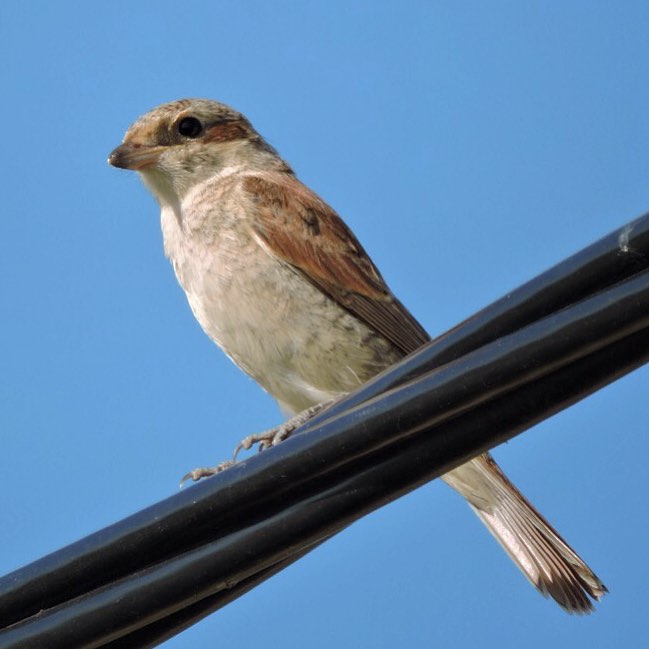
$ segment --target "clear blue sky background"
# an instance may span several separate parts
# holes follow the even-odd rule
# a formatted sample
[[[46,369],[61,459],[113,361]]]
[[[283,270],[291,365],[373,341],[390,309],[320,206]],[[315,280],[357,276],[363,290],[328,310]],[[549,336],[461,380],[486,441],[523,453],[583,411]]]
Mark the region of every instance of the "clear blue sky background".
[[[396,292],[433,335],[443,331],[546,268],[649,209],[649,3],[638,2],[286,2],[113,2],[109,3],[27,2],[0,4],[2,152],[0,398],[0,573],[5,573],[174,493],[185,470],[226,458],[240,437],[280,421],[275,404],[216,349],[197,326],[162,252],[158,208],[135,175],[109,168],[105,159],[135,117],[162,102],[188,96],[217,98],[242,110],[295,168],[352,226]],[[592,617],[572,618],[534,592],[460,499],[441,483],[433,483],[364,519],[274,579],[165,645],[169,647],[476,647],[635,647],[646,641],[648,440],[649,404],[645,367],[495,451],[506,470],[605,580],[611,592]]]

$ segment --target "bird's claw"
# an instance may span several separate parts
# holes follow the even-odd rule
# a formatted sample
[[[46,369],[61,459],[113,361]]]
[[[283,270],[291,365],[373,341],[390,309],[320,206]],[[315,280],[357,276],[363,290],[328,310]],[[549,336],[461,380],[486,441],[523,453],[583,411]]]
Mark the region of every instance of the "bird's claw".
[[[278,444],[289,436],[296,426],[288,425],[290,421],[277,427],[267,430],[257,434],[252,434],[244,438],[235,448],[232,460],[228,460],[220,463],[213,467],[197,468],[189,472],[183,476],[180,482],[180,487],[183,487],[186,482],[190,480],[195,482],[207,477],[213,476],[230,468],[238,462],[238,453],[243,450],[246,451],[251,449],[254,445],[258,444],[258,453]]]
[[[213,467],[195,469],[186,474],[180,481],[181,488],[187,480],[197,481],[221,472],[235,465],[238,461],[238,454],[242,451],[250,450],[253,446],[258,445],[258,452],[261,452],[279,444],[290,436],[300,426],[308,421],[314,416],[331,405],[336,400],[330,400],[307,409],[280,425],[255,434],[248,435],[235,448],[232,460],[225,461]]]
[[[234,451],[233,460],[236,464],[239,452],[250,450],[254,445],[258,445],[258,453],[266,450],[278,444],[288,438],[296,426],[291,425],[291,420],[281,425],[256,434],[247,435],[236,447]]]
[[[235,464],[236,460],[228,460],[211,467],[197,468],[189,472],[182,477],[180,481],[180,487],[182,488],[187,481],[191,480],[195,482],[207,477],[221,473]]]

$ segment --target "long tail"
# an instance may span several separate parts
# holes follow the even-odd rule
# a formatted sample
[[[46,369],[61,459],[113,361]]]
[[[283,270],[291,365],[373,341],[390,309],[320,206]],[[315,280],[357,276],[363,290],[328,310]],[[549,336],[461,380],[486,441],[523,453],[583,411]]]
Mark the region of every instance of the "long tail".
[[[531,583],[545,596],[550,596],[569,613],[588,613],[594,609],[589,597],[598,600],[608,591],[605,586],[585,563],[508,479],[489,454],[483,454],[443,476],[444,480],[464,497],[478,516]]]

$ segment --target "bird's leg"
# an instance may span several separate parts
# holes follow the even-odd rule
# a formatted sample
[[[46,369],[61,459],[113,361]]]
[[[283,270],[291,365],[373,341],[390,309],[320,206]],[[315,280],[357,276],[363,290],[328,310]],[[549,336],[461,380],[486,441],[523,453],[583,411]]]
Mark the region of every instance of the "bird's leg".
[[[184,475],[180,482],[181,486],[188,480],[196,481],[220,473],[236,464],[239,452],[243,450],[248,450],[257,444],[260,452],[278,444],[288,438],[296,429],[333,404],[338,399],[333,399],[308,408],[294,416],[282,424],[259,433],[248,435],[235,448],[232,460],[222,462],[212,467],[197,468]]]

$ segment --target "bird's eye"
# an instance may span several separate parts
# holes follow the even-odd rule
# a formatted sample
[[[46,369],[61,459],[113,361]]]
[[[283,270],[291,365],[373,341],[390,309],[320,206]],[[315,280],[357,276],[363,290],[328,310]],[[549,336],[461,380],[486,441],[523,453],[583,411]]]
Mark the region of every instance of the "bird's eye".
[[[203,127],[200,121],[194,117],[185,117],[177,124],[177,130],[180,135],[190,138],[196,138],[201,134]]]

